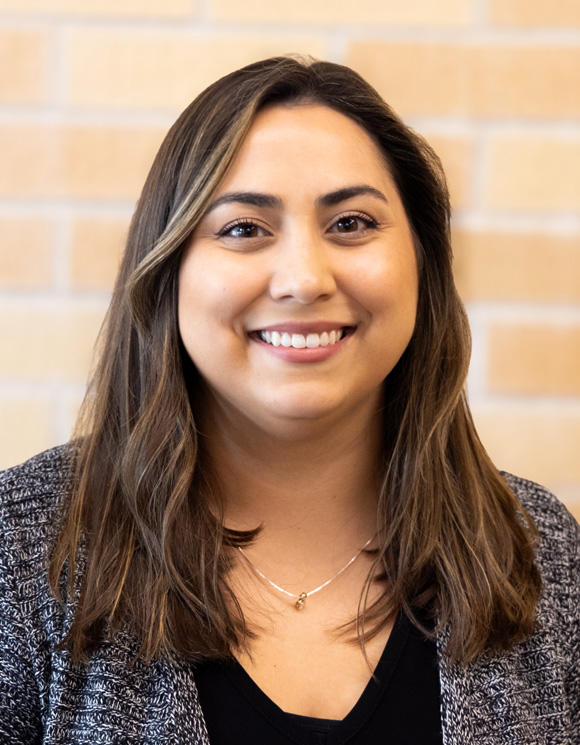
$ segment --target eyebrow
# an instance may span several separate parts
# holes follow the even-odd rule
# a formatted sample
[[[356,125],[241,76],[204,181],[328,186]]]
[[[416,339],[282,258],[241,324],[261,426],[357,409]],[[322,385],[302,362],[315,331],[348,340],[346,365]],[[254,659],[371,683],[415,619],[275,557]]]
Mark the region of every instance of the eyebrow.
[[[208,213],[223,204],[236,203],[250,205],[263,208],[274,208],[281,209],[283,206],[283,202],[280,198],[273,195],[256,192],[232,192],[221,196],[210,204],[207,210]],[[316,205],[320,207],[325,207],[334,206],[354,197],[364,195],[369,195],[378,198],[387,203],[389,203],[385,195],[380,191],[370,186],[364,184],[343,188],[316,198]]]
[[[265,208],[282,208],[283,204],[282,200],[278,197],[272,195],[254,192],[234,192],[225,194],[214,201],[208,207],[207,212],[210,212],[222,204],[235,203],[245,204]]]
[[[368,195],[376,197],[387,203],[388,201],[385,195],[380,191],[370,186],[364,184],[343,188],[322,196],[316,200],[317,205],[325,207],[328,206],[334,206],[342,202],[357,196]]]

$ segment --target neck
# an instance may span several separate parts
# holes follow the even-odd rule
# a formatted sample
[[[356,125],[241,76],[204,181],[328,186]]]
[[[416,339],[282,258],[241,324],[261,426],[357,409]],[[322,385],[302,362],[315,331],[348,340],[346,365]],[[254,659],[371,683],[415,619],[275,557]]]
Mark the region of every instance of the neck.
[[[205,417],[204,441],[212,472],[219,475],[219,487],[223,501],[226,526],[244,531],[262,526],[259,540],[264,549],[275,548],[287,556],[299,557],[307,549],[311,561],[313,550],[324,554],[333,545],[337,553],[359,549],[376,530],[376,509],[379,479],[377,466],[380,446],[380,417],[377,411],[362,407],[348,418],[329,428],[328,423],[311,422],[282,427],[277,435],[234,417],[222,417],[214,411],[211,418]]]

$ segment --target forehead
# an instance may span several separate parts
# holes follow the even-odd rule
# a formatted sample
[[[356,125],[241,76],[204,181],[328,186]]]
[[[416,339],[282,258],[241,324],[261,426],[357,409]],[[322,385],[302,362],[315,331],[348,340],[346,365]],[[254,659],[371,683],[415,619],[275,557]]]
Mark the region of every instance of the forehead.
[[[352,119],[326,106],[308,103],[289,106],[271,106],[259,112],[217,194],[235,188],[263,188],[263,181],[267,180],[285,189],[305,189],[318,187],[327,189],[340,188],[347,183],[370,182],[393,185],[383,154],[370,135]]]

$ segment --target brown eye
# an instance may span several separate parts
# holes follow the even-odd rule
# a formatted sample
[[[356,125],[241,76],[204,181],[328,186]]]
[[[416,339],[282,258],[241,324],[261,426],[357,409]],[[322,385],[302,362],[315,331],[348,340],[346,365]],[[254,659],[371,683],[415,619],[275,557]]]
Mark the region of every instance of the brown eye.
[[[336,222],[338,232],[355,232],[358,228],[358,219],[354,217],[344,217]]]
[[[377,222],[370,216],[363,214],[347,214],[338,218],[332,225],[329,232],[343,234],[356,234],[356,237],[363,237],[367,232],[378,228]]]
[[[258,233],[259,231],[258,226],[250,223],[245,223],[237,225],[228,231],[232,237],[247,238],[251,238],[258,237]]]

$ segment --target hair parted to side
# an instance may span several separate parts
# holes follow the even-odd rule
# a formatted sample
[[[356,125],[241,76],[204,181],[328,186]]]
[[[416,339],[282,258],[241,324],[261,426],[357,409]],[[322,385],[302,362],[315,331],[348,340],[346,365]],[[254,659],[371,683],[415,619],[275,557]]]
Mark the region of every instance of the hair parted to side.
[[[195,371],[181,347],[177,323],[177,272],[184,248],[237,153],[258,111],[267,106],[319,102],[349,117],[369,133],[382,152],[402,201],[415,238],[420,277],[416,328],[410,344],[385,384],[383,484],[379,499],[379,544],[374,567],[384,581],[382,598],[368,607],[363,594],[358,622],[363,638],[370,638],[401,607],[415,620],[427,608],[447,632],[446,653],[453,662],[469,662],[485,652],[495,653],[527,638],[533,632],[541,581],[533,559],[534,526],[489,459],[475,432],[464,391],[470,352],[470,338],[465,312],[454,287],[449,227],[450,209],[445,179],[438,158],[422,138],[405,126],[371,86],[352,70],[336,64],[282,56],[254,63],[217,81],[197,97],[171,128],[154,162],[135,211],[113,297],[100,338],[98,358],[69,452],[71,460],[70,501],[50,565],[50,584],[58,597],[62,572],[68,571],[67,593],[75,596],[76,612],[65,642],[76,661],[83,661],[102,640],[125,626],[135,632],[146,660],[164,653],[190,659],[227,656],[251,636],[227,580],[229,546],[253,537],[227,531],[208,505],[212,481],[196,431],[196,408],[201,405]]]

